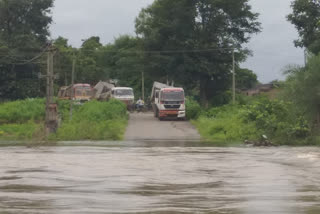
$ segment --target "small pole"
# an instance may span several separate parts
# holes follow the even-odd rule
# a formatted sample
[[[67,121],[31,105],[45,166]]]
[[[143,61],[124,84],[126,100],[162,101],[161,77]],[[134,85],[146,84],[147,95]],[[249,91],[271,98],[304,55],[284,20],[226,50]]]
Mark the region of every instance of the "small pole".
[[[51,59],[50,61],[51,56],[49,55],[51,55],[51,51],[49,49],[47,56],[47,67],[46,84],[46,112],[45,123],[46,131],[46,135],[48,135],[48,132],[47,127],[49,123],[49,113],[50,97],[50,69],[51,65],[50,67]]]
[[[54,71],[53,73],[54,53],[55,49],[53,47],[49,47],[48,51],[47,62],[47,75],[45,76],[47,80],[46,91],[46,115],[45,122],[46,132],[46,136],[56,131],[57,126],[57,122],[56,115],[57,114],[56,110],[57,110],[55,106],[53,106],[54,104],[54,99],[53,101],[54,95]]]
[[[144,71],[142,71],[142,100],[145,100],[145,89],[144,76]]]
[[[236,80],[235,73],[235,53],[234,48],[232,52],[233,68],[233,78],[232,82],[233,80],[232,87],[232,91],[233,97],[232,95],[233,104],[235,104],[236,98],[235,100],[236,94],[236,82],[235,78]]]
[[[304,49],[304,62],[306,68],[307,62],[307,51],[308,50]]]
[[[73,56],[72,71],[71,86],[71,97],[70,112],[70,120],[72,120],[73,112],[73,105],[74,89],[74,79],[75,69],[76,61],[75,56]]]

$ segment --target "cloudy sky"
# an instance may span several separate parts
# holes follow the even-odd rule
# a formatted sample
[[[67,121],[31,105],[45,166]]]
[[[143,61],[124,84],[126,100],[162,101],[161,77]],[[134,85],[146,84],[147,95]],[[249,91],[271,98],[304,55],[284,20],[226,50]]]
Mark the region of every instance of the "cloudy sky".
[[[61,36],[68,38],[70,43],[74,46],[80,46],[81,40],[93,36],[100,36],[102,43],[109,43],[113,41],[115,37],[124,34],[129,34],[134,35],[134,21],[140,10],[153,2],[153,0],[59,0],[55,0],[55,7],[53,10],[54,23],[51,28],[52,36],[54,38]],[[297,33],[293,26],[286,20],[286,15],[290,13],[290,4],[291,0],[250,0],[254,11],[260,13],[260,22],[262,22],[263,32],[253,37],[248,47],[253,51],[254,56],[249,58],[242,66],[251,69],[257,74],[260,81],[265,83],[277,79],[283,79],[282,71],[287,64],[303,64],[303,50],[293,47],[293,40],[297,38]]]

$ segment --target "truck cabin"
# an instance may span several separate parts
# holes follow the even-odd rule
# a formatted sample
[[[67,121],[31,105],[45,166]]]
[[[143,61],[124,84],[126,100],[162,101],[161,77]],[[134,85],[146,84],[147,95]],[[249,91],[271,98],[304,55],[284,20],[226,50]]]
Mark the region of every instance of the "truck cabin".
[[[131,110],[133,108],[134,104],[134,93],[132,88],[122,87],[116,87],[112,89],[111,93],[111,97],[115,99],[119,100],[123,102],[127,105],[128,110]]]
[[[58,95],[59,99],[70,100],[75,100],[81,102],[79,103],[85,102],[91,100],[91,99],[93,95],[93,88],[88,84],[76,84],[72,86],[65,86],[60,88]]]
[[[92,87],[88,84],[75,84],[73,87],[74,94],[74,99],[77,100],[82,100],[87,101],[91,99],[93,95],[93,91]]]
[[[160,103],[163,104],[184,104],[185,100],[184,90],[181,88],[164,88],[166,89],[162,89],[160,95]]]
[[[130,98],[134,96],[133,89],[131,88],[123,88],[115,87],[117,88],[113,88],[112,91],[112,96],[115,98]]]

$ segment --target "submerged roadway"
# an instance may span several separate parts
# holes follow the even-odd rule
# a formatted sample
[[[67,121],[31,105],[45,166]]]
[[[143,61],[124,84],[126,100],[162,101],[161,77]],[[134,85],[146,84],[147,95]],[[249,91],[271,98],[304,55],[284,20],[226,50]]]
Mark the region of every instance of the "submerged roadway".
[[[125,140],[128,141],[162,141],[166,140],[177,141],[185,140],[192,141],[200,141],[200,136],[196,129],[191,123],[187,121],[171,120],[160,121],[152,115],[154,113],[134,113],[130,115],[128,127],[125,134]]]

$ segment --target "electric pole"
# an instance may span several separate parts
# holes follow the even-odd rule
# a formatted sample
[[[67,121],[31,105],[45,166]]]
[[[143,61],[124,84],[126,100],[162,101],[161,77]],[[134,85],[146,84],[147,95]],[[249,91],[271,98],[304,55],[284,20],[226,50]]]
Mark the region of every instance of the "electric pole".
[[[58,113],[57,104],[55,104],[53,99],[54,97],[54,80],[56,77],[53,72],[54,54],[55,50],[51,45],[48,49],[47,58],[47,75],[39,75],[40,78],[46,78],[46,109],[45,126],[46,136],[56,131],[58,127]]]
[[[233,48],[232,55],[232,62],[233,60],[232,64],[233,63],[232,67],[233,65],[232,71],[233,69],[233,77],[232,82],[233,80],[232,87],[232,96],[233,104],[235,104],[236,98],[235,100],[236,94],[236,82],[235,67],[235,52]]]
[[[71,85],[71,97],[70,112],[70,120],[72,120],[73,110],[73,105],[74,89],[74,77],[75,73],[76,59],[74,55],[73,57],[72,70]]]
[[[142,100],[145,100],[145,91],[144,78],[144,71],[142,71]]]

